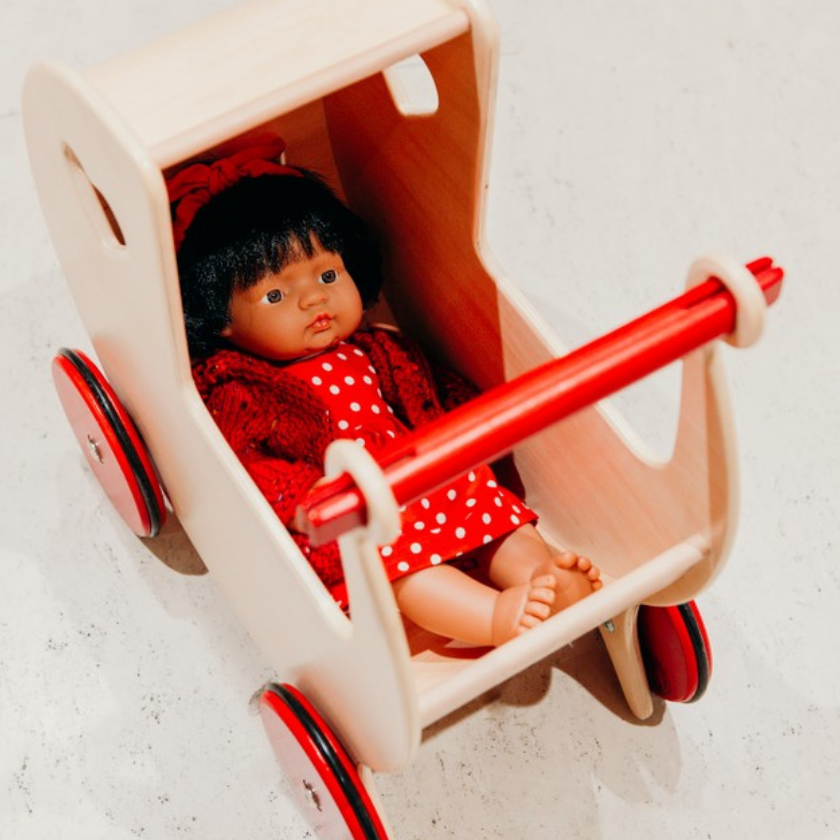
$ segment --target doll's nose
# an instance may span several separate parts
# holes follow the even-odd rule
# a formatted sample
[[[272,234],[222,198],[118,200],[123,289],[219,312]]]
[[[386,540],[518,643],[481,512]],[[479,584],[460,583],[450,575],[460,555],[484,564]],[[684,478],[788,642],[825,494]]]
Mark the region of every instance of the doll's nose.
[[[327,288],[321,284],[306,289],[302,294],[300,298],[300,305],[305,309],[324,303],[328,298]]]

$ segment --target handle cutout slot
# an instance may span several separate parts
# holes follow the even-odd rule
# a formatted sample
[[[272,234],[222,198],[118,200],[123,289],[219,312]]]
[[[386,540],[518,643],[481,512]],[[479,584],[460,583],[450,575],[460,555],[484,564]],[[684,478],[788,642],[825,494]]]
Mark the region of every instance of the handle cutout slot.
[[[384,70],[384,76],[396,108],[405,117],[422,117],[434,115],[439,109],[438,91],[433,77],[426,63],[418,53],[400,61]]]
[[[125,237],[112,207],[103,194],[90,179],[76,154],[70,146],[65,143],[63,147],[64,157],[68,165],[80,199],[93,225],[95,230],[103,244],[121,248],[127,247]]]

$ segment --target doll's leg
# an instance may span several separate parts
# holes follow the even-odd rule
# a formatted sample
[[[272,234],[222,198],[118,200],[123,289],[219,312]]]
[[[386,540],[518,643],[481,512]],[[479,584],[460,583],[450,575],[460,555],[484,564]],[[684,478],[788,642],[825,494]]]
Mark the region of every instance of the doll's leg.
[[[541,623],[551,614],[556,580],[554,574],[538,574],[501,592],[477,581],[453,566],[442,565],[421,570],[394,581],[393,586],[398,606],[406,616],[420,626],[437,634],[479,645],[498,645]]]
[[[552,612],[560,611],[601,587],[600,570],[587,558],[570,551],[557,551],[548,545],[533,525],[526,525],[488,547],[489,551],[483,558],[491,581],[502,589],[519,585],[537,575],[552,573],[557,581],[556,595]]]

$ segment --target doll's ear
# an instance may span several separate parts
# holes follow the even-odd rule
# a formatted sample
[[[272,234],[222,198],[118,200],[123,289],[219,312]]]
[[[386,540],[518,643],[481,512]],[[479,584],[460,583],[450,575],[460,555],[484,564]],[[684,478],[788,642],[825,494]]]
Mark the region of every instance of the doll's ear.
[[[234,330],[233,319],[230,313],[230,305],[225,316],[225,322],[223,328],[218,332],[218,336],[224,338],[228,338],[232,335]]]

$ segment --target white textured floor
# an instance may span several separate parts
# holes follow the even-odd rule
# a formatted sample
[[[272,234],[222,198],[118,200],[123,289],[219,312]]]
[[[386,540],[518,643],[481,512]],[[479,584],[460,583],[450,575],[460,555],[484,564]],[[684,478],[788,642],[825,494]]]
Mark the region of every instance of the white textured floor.
[[[661,706],[648,724],[629,719],[598,638],[584,638],[435,727],[412,768],[379,784],[397,840],[452,838],[609,838],[839,838],[840,825],[840,661],[836,640],[840,610],[840,283],[837,248],[840,236],[840,8],[834,0],[626,0],[491,0],[501,27],[502,51],[488,227],[495,253],[561,336],[573,346],[679,292],[689,261],[706,250],[726,250],[745,260],[768,252],[788,269],[788,284],[761,343],[750,351],[725,351],[741,440],[742,519],[730,565],[700,603],[714,647],[715,670],[708,694],[694,706]],[[228,5],[228,0],[76,0],[71,4],[2,0],[0,93],[2,364],[0,428],[0,838],[203,838],[306,837],[247,698],[271,674],[206,575],[175,575],[155,556],[190,552],[176,534],[149,546],[135,539],[116,518],[82,464],[50,386],[48,362],[59,345],[88,346],[52,250],[30,179],[21,131],[20,92],[25,67],[46,56],[84,65],[97,62]],[[666,374],[619,400],[647,435],[667,436],[674,402],[675,378]]]

